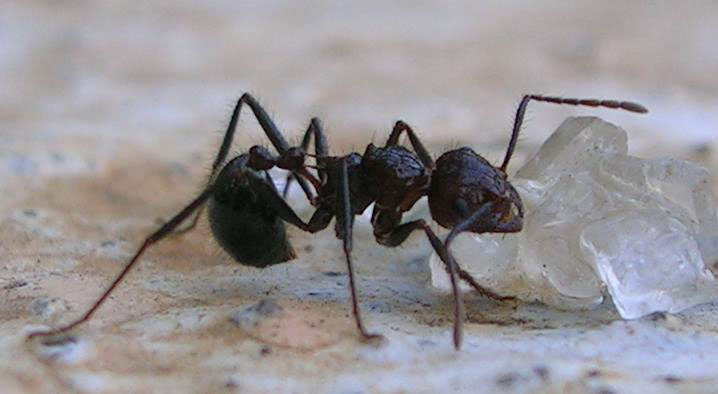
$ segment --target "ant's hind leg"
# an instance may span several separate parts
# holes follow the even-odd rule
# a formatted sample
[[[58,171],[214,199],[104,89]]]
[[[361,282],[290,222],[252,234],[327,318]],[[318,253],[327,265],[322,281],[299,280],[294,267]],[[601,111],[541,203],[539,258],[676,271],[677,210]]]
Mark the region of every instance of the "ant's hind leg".
[[[202,214],[204,210],[204,204],[199,207],[193,216],[189,224],[181,228],[177,228],[172,231],[171,235],[181,235],[189,232],[193,230],[197,225]]]
[[[232,143],[243,104],[247,103],[253,111],[258,121],[272,143],[280,153],[288,149],[289,145],[281,134],[276,126],[264,109],[260,105],[249,93],[244,93],[236,103],[231,116],[230,121],[224,133],[223,140],[212,165],[211,172],[208,178],[207,185],[213,184],[214,179],[225,160],[228,154]],[[185,233],[195,228],[204,207],[201,207],[195,214],[190,224],[185,227],[175,230],[174,233],[179,234]]]
[[[295,226],[306,232],[314,233],[322,230],[328,226],[334,214],[330,211],[321,206],[316,209],[309,222],[305,223],[296,213],[294,210],[278,192],[269,173],[265,171],[265,175],[264,179],[250,178],[251,186],[254,192],[258,194],[275,212],[282,220]]]
[[[266,111],[252,95],[248,93],[244,93],[238,100],[235,105],[228,125],[225,131],[222,143],[213,162],[207,185],[212,184],[216,176],[227,157],[232,143],[241,111],[244,104],[250,107],[265,134],[280,155],[288,150],[290,146],[276,125]],[[183,233],[192,230],[196,225],[203,209],[199,209],[196,213],[189,225],[180,229],[174,231],[177,233]],[[298,177],[303,189],[309,190],[309,187],[304,180]]]
[[[312,135],[314,136],[315,154],[317,158],[327,156],[329,149],[327,140],[322,127],[321,122],[317,117],[312,118],[308,127],[303,136],[301,147],[304,152],[308,151]],[[306,182],[301,176],[294,173],[287,174],[287,176],[282,195],[286,199],[292,180],[295,179],[299,182],[307,197],[310,202],[314,202],[314,198]],[[318,172],[319,178],[322,183],[326,180],[326,172],[323,168],[318,168]]]
[[[169,234],[183,221],[205,203],[207,199],[211,196],[214,189],[211,184],[197,197],[189,204],[167,222],[159,229],[147,237],[143,243],[121,272],[88,311],[80,318],[62,327],[46,332],[35,332],[30,334],[27,338],[28,340],[38,336],[51,336],[63,333],[68,331],[84,322],[88,321],[94,313],[108,297],[116,287],[124,278],[135,264],[146,249],[150,246],[159,241]]]

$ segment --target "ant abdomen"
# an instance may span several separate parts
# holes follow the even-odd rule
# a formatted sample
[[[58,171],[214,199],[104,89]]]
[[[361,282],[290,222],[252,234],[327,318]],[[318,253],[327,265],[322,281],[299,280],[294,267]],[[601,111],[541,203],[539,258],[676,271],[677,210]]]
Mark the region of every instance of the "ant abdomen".
[[[255,171],[247,166],[248,155],[240,155],[225,166],[217,177],[214,192],[208,201],[208,218],[213,235],[221,247],[233,258],[240,263],[260,268],[294,259],[296,255],[288,239],[284,222],[278,215],[273,207],[258,193],[261,189],[257,185],[265,187],[275,187],[265,176],[263,171]]]
[[[428,195],[428,201],[432,217],[442,226],[446,228],[452,228],[465,219],[487,202],[493,202],[493,210],[496,214],[497,228],[492,229],[493,232],[515,232],[521,230],[523,213],[523,209],[520,197],[512,185],[507,181],[505,172],[491,165],[488,161],[468,147],[464,147],[442,154],[436,162],[436,167],[432,174],[431,182]],[[467,230],[478,233],[486,232],[485,223],[479,223]]]

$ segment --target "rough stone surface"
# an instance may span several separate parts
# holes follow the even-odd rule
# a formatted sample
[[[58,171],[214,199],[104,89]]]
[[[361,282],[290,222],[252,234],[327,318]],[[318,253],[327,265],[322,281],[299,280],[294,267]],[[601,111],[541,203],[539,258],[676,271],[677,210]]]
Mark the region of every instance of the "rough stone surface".
[[[670,159],[644,160],[627,155],[626,132],[597,118],[585,117],[567,119],[511,180],[522,197],[526,211],[524,227],[521,233],[504,235],[466,235],[451,248],[463,266],[483,284],[504,295],[516,296],[527,301],[538,301],[563,309],[576,309],[598,305],[607,294],[623,318],[635,318],[661,311],[676,312],[718,298],[718,285],[711,269],[718,258],[713,247],[718,241],[718,225],[707,171],[694,163]],[[431,262],[434,284],[445,289],[449,286],[443,265],[434,253]]]

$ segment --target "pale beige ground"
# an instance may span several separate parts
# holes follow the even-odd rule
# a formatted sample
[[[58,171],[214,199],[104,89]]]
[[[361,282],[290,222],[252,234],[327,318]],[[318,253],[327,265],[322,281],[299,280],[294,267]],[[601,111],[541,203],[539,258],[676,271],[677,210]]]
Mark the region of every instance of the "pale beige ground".
[[[0,295],[0,392],[235,392],[428,392],[446,389],[469,392],[574,392],[713,391],[718,380],[717,306],[702,306],[678,315],[623,322],[608,308],[586,313],[560,313],[536,305],[496,304],[468,294],[465,347],[458,353],[450,347],[451,299],[429,289],[426,241],[417,235],[407,247],[391,251],[375,245],[366,220],[357,222],[355,250],[363,310],[370,329],[385,334],[389,342],[377,348],[359,343],[353,329],[340,246],[330,229],[313,237],[292,230],[298,261],[263,271],[243,268],[221,254],[205,226],[192,234],[167,240],[152,250],[91,323],[76,333],[76,342],[49,346],[23,344],[23,335],[32,329],[68,322],[83,312],[157,222],[177,211],[200,189],[234,100],[244,91],[253,91],[294,139],[313,115],[323,118],[335,154],[362,149],[369,140],[383,141],[394,120],[401,118],[414,125],[436,155],[449,146],[468,144],[495,162],[501,158],[517,101],[525,93],[601,96],[639,101],[652,110],[646,117],[610,111],[533,105],[513,169],[568,115],[595,113],[628,129],[633,154],[651,157],[667,155],[697,160],[717,173],[718,70],[718,5],[712,2],[672,3],[574,2],[570,4],[525,2],[462,2],[336,3],[312,2],[258,3],[214,2],[194,6],[167,1],[131,8],[130,3],[105,1],[47,2],[18,1],[0,5]],[[247,113],[235,146],[237,151],[265,139]],[[272,314],[233,322],[231,318],[264,299],[281,307]],[[296,194],[291,204],[304,206]]]

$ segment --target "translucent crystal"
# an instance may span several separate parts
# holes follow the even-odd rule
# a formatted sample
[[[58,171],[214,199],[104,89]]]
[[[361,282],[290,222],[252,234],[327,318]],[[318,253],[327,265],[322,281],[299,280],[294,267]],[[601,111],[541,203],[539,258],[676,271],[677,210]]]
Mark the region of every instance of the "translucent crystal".
[[[635,318],[654,311],[676,312],[699,303],[709,301],[714,294],[715,281],[710,271],[706,270],[696,241],[691,230],[677,219],[658,210],[636,210],[618,212],[588,225],[581,233],[581,245],[586,260],[598,268],[598,273],[611,295],[617,309],[623,318]]]
[[[627,156],[626,132],[595,117],[568,118],[511,181],[521,196],[526,210],[522,232],[515,234],[462,234],[452,246],[452,252],[461,266],[473,275],[478,282],[500,294],[516,296],[527,301],[539,301],[563,309],[585,308],[601,303],[608,294],[623,318],[634,318],[658,311],[676,312],[717,298],[718,292],[712,269],[718,259],[718,223],[705,169],[688,162],[670,159],[648,160]],[[438,256],[431,257],[432,283],[439,288],[448,288],[448,279]]]

